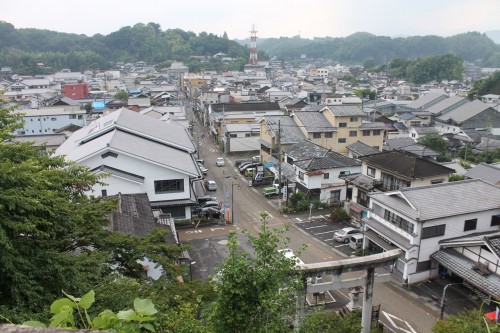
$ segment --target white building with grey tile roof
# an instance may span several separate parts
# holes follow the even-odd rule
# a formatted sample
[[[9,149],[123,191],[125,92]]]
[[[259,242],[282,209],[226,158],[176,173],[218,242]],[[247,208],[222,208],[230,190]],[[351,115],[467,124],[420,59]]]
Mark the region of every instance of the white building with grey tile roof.
[[[440,250],[440,242],[450,238],[460,237],[480,232],[491,232],[499,230],[500,220],[500,188],[480,180],[465,180],[435,185],[402,189],[398,191],[370,193],[370,208],[367,217],[363,219],[365,226],[365,239],[364,246],[367,251],[374,253],[399,248],[404,251],[404,255],[396,262],[393,274],[401,279],[402,283],[412,284],[437,276],[439,272],[438,262],[432,260],[431,256]]]
[[[178,218],[191,218],[190,206],[195,205],[196,199],[191,185],[194,180],[201,178],[201,172],[195,161],[196,148],[187,130],[179,126],[165,123],[159,120],[123,108],[96,120],[87,126],[77,131],[57,149],[56,154],[65,156],[66,159],[89,167],[93,172],[105,174],[104,184],[96,184],[90,194],[98,196],[138,193],[147,193],[152,207],[157,208]]]

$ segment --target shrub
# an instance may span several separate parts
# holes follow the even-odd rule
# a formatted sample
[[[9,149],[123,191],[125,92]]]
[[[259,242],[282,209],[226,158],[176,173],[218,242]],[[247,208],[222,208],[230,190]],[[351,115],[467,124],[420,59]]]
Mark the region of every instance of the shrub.
[[[336,223],[344,222],[349,220],[349,217],[345,210],[341,207],[337,207],[332,210],[331,217],[332,222],[338,222]]]

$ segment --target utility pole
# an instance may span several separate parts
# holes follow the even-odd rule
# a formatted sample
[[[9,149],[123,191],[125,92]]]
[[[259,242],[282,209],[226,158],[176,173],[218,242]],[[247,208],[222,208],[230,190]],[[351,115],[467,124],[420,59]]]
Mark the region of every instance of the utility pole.
[[[281,134],[280,119],[278,122],[278,133],[277,137],[278,151],[278,173],[279,177],[278,190],[278,206],[280,214],[282,211],[282,203],[281,194],[282,188],[281,184],[282,178],[281,169],[282,155],[281,157],[282,152],[281,145]]]

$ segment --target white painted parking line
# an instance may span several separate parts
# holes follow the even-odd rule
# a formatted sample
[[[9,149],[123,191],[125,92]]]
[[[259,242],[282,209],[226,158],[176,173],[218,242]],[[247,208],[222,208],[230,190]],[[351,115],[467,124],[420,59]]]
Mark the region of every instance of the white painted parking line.
[[[314,235],[318,235],[330,233],[334,233],[335,231],[336,230],[332,231],[329,231],[317,233]]]
[[[297,217],[296,219],[298,222],[302,222],[302,219],[301,219]]]
[[[346,246],[349,244],[347,243],[343,243],[345,244],[341,244],[334,247],[336,248]]]
[[[306,229],[310,229],[319,228],[327,226],[329,226],[325,224],[325,225],[314,226],[305,228]]]

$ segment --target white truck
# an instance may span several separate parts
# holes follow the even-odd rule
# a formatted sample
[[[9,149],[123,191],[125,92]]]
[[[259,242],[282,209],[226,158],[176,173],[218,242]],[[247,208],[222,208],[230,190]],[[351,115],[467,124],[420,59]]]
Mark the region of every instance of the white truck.
[[[279,193],[279,184],[273,184],[273,185],[263,188],[263,193],[266,197],[276,195]],[[282,194],[283,192],[283,187],[281,190]]]

